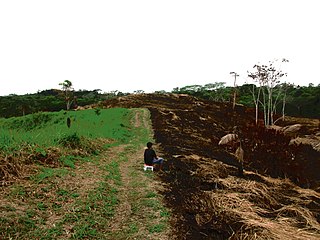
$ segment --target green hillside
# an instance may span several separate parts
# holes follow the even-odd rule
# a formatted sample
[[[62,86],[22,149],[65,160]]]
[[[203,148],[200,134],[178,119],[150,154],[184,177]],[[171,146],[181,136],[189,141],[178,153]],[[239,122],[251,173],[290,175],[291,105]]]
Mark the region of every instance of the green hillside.
[[[6,119],[0,119],[0,149],[8,149],[9,150],[18,145],[27,144],[36,144],[45,147],[58,145],[65,139],[75,137],[90,139],[104,138],[111,139],[118,142],[124,142],[132,138],[132,132],[130,131],[129,122],[131,115],[129,110],[121,108],[117,108],[113,109],[92,109],[80,111],[64,112],[66,111],[54,112],[47,112],[32,114],[22,117],[14,117]],[[69,117],[71,121],[70,127],[69,129],[66,122]]]

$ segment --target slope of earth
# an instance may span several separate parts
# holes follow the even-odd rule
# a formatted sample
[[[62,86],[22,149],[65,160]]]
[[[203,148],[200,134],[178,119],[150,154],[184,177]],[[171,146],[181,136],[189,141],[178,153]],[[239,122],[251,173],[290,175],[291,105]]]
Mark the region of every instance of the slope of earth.
[[[185,95],[163,94],[140,94],[104,101],[104,106],[108,108],[116,107],[139,107],[148,108],[150,112],[156,141],[159,145],[166,160],[165,165],[165,172],[160,176],[167,188],[162,192],[168,205],[174,214],[172,222],[178,239],[320,239],[320,199],[319,188],[320,176],[317,172],[320,167],[320,153],[316,151],[309,145],[289,145],[290,138],[272,130],[254,126],[253,113],[238,105],[234,112],[229,104],[221,103],[216,103],[204,101]],[[238,129],[238,133],[242,138],[245,153],[244,164],[245,171],[243,177],[238,177],[238,171],[239,163],[233,155],[234,150],[232,146],[225,148],[218,145],[220,138],[226,134],[233,131],[235,125]]]

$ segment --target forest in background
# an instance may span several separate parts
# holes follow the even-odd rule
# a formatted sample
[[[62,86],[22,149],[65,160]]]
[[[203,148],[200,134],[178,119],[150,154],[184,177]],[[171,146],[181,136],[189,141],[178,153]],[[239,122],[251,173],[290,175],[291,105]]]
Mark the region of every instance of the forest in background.
[[[49,90],[39,91],[36,93],[31,94],[19,95],[11,94],[7,96],[0,96],[0,117],[6,117],[4,118],[19,116],[23,116],[29,114],[46,111],[47,112],[59,111],[65,109],[66,109],[66,103],[64,91],[57,89],[53,89]],[[79,106],[84,106],[100,102],[101,101],[118,96],[125,95],[120,92],[99,93],[99,89],[94,90],[86,90],[72,91],[72,100],[71,109],[75,109]]]
[[[285,102],[285,115],[300,117],[316,118],[320,118],[320,83],[317,87],[310,83],[308,86],[297,86],[280,84],[274,87],[274,101],[276,101],[276,113],[280,115]],[[58,111],[66,109],[66,104],[64,92],[58,89],[52,89],[37,92],[33,94],[0,96],[0,117],[7,117],[20,116],[45,111]],[[241,86],[233,87],[225,86],[225,82],[218,82],[202,85],[192,85],[174,88],[171,92],[161,91],[157,91],[154,93],[167,93],[188,94],[203,99],[221,102],[233,102],[234,91],[236,93],[236,103],[244,105],[248,107],[254,107],[254,100],[253,93],[258,91],[259,87],[253,84],[245,84]],[[95,90],[86,90],[72,91],[72,104],[71,108],[92,104],[96,104],[107,99],[126,95],[143,93],[142,89],[129,93],[124,93],[116,91],[101,93],[101,90],[97,89]]]
[[[285,115],[299,117],[316,118],[320,118],[320,84],[316,86],[310,84],[307,86],[296,86],[289,84],[278,84],[273,89],[273,99],[276,104],[276,113],[281,114],[283,103],[285,104]],[[249,107],[254,107],[254,102],[253,91],[256,95],[260,88],[253,84],[245,84],[241,86],[235,87],[237,88],[225,86],[225,82],[218,82],[218,83],[202,85],[192,85],[173,89],[172,93],[188,94],[199,98],[216,101],[227,102],[233,102],[233,93],[236,92],[236,103]]]

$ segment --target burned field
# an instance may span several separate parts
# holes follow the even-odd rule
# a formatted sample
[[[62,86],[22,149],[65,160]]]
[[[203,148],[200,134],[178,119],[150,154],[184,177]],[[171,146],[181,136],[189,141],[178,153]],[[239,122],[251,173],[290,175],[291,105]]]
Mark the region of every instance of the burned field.
[[[172,225],[175,230],[174,235],[178,239],[320,239],[320,173],[320,153],[310,145],[290,144],[291,139],[297,136],[287,136],[275,130],[255,126],[253,112],[240,106],[233,111],[230,105],[223,103],[215,103],[201,100],[185,95],[161,94],[141,94],[114,99],[104,102],[104,107],[141,107],[150,109],[157,149],[165,158],[165,172],[159,175],[166,187],[163,191],[166,203],[172,210]],[[238,169],[239,163],[233,155],[235,148],[218,146],[219,139],[226,134],[233,131],[235,125],[239,130],[239,134],[242,139],[244,152],[244,176],[238,176]],[[316,126],[311,125],[296,134],[316,134],[318,130]]]

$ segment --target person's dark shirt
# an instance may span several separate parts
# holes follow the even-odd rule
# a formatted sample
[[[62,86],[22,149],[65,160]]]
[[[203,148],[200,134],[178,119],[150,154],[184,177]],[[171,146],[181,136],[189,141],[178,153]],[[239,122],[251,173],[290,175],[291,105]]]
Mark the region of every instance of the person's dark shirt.
[[[150,165],[154,164],[153,163],[153,159],[156,158],[156,154],[154,150],[152,149],[146,149],[144,153],[144,160],[145,164]]]

